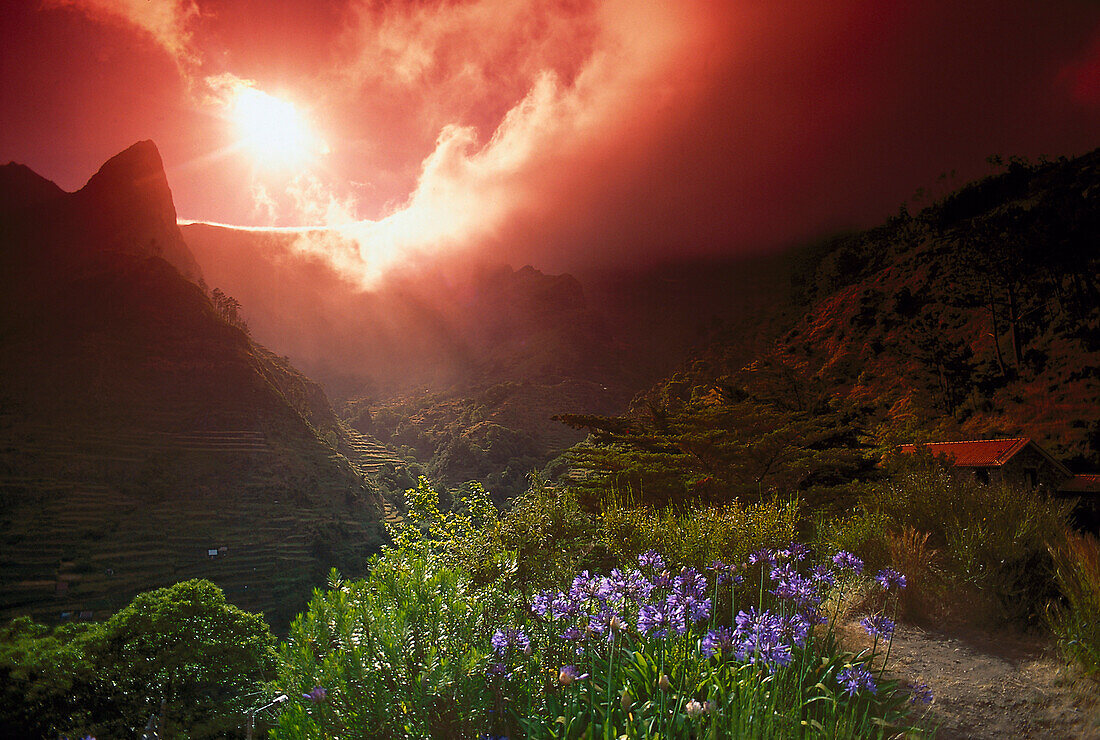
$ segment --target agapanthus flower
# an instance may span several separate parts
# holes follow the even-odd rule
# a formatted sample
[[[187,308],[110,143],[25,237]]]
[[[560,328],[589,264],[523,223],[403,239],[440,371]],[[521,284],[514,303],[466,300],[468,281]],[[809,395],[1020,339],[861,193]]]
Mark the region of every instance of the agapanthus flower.
[[[884,615],[863,617],[860,623],[870,636],[883,639],[888,640],[892,637],[895,627],[895,623],[890,619]]]
[[[578,641],[583,635],[580,629],[575,626],[571,626],[564,631],[559,636],[560,638],[567,641]]]
[[[864,562],[861,559],[846,551],[839,551],[834,555],[832,559],[835,565],[839,568],[853,571],[857,575],[862,574]]]
[[[569,597],[580,606],[591,605],[600,606],[606,601],[611,592],[610,580],[604,577],[596,575],[590,575],[586,569],[573,580],[569,593]]]
[[[666,566],[664,560],[656,551],[651,549],[638,556],[639,567],[644,568],[650,568],[658,572],[665,570]]]
[[[895,586],[900,590],[906,588],[906,577],[902,574],[895,570],[890,568],[885,568],[873,578],[886,591]]]
[[[748,563],[753,565],[760,564],[771,565],[775,563],[775,557],[772,552],[764,548],[760,548],[752,553],[748,556]]]
[[[873,676],[864,665],[856,665],[843,669],[837,676],[838,683],[844,688],[843,693],[853,697],[865,689],[875,695],[877,688]]]
[[[919,703],[928,704],[932,702],[934,697],[932,691],[928,685],[923,683],[916,683],[910,687],[910,695],[909,699],[910,703]]]
[[[669,616],[663,608],[654,604],[645,604],[639,608],[638,623],[637,628],[640,633],[647,636],[662,637],[667,636],[670,625]]]
[[[737,660],[766,665],[770,669],[789,664],[792,658],[791,645],[784,639],[787,628],[786,621],[778,615],[766,610],[757,611],[753,606],[746,612],[741,610],[735,618],[736,627],[735,635],[739,642],[736,655]]]
[[[811,578],[815,583],[829,587],[833,586],[836,582],[836,578],[834,572],[826,565],[822,564],[813,567],[811,571]]]
[[[496,630],[491,639],[491,644],[494,649],[499,655],[503,655],[509,648],[513,647],[522,652],[528,650],[530,646],[530,641],[528,637],[522,629],[514,628],[509,628],[503,631]]]
[[[801,647],[805,642],[809,634],[811,626],[811,621],[802,613],[796,613],[785,619],[785,635],[793,644]]]
[[[770,592],[780,599],[796,601],[801,606],[820,604],[821,599],[812,580],[798,572],[791,563],[773,568],[770,575],[776,586]]]
[[[316,703],[324,700],[327,695],[327,691],[325,688],[318,685],[308,693],[301,695],[306,699]]]
[[[495,662],[490,664],[485,673],[490,677],[495,676],[503,676],[506,678],[510,678],[511,674],[508,672],[506,663],[501,662]]]
[[[733,654],[735,647],[735,636],[733,630],[725,626],[721,626],[717,629],[708,631],[707,635],[701,641],[701,652],[708,657],[712,657],[716,655],[728,655]]]
[[[610,590],[607,598],[608,602],[621,606],[630,603],[636,603],[648,598],[653,589],[652,583],[641,574],[640,570],[634,569],[625,572],[615,568],[611,573],[609,579]]]

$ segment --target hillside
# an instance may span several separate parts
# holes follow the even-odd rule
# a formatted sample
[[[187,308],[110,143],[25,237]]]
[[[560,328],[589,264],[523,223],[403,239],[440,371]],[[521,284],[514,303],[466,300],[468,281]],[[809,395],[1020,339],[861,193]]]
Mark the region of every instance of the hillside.
[[[559,417],[569,426],[592,435],[552,468],[586,489],[603,490],[608,484],[651,500],[751,498],[767,490],[800,492],[804,498],[837,507],[853,500],[851,483],[875,476],[874,464],[885,447],[901,442],[1023,435],[1031,438],[1078,470],[1100,467],[1100,248],[1100,153],[1033,165],[1013,160],[1002,173],[972,184],[913,216],[903,212],[879,228],[834,238],[790,253],[790,303],[777,301],[750,342],[741,328],[719,327],[680,369],[637,397],[622,418],[573,413]]]
[[[0,618],[23,613],[54,622],[64,613],[101,615],[125,604],[136,592],[193,577],[211,578],[241,607],[265,611],[276,625],[288,621],[329,566],[357,573],[382,539],[379,496],[338,451],[352,453],[322,389],[252,339],[240,325],[227,321],[196,280],[200,272],[175,223],[175,210],[155,145],[142,141],[111,160],[79,192],[68,194],[17,164],[0,172],[0,282],[0,496],[3,502],[0,524]],[[226,548],[213,558],[206,551]]]

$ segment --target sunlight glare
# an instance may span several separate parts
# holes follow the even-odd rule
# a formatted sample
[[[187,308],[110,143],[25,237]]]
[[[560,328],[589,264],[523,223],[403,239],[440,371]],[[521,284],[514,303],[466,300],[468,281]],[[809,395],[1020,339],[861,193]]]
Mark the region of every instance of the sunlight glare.
[[[244,87],[238,93],[232,112],[232,118],[240,144],[250,155],[255,162],[263,166],[282,169],[305,165],[319,154],[327,153],[327,146],[310,129],[306,121],[293,104],[251,87]]]

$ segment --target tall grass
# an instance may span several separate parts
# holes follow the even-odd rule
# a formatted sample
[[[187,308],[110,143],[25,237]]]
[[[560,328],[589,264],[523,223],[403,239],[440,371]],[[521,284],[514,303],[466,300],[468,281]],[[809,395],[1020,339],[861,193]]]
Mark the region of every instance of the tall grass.
[[[1094,536],[1067,531],[1059,544],[1050,546],[1050,554],[1053,559],[1055,576],[1064,598],[1061,603],[1053,605],[1048,612],[1048,622],[1066,658],[1079,663],[1088,674],[1100,674],[1100,544]]]
[[[953,588],[944,591],[962,594],[978,593],[989,605],[994,617],[1021,623],[1038,623],[1048,602],[1058,596],[1054,567],[1047,543],[1057,540],[1067,525],[1070,504],[1048,498],[1037,492],[1018,490],[1006,485],[984,485],[934,462],[900,472],[862,498],[859,511],[845,521],[823,524],[817,541],[828,546],[845,546],[866,557],[869,563],[891,562],[897,548],[896,540],[908,530],[928,536],[922,546],[928,551],[937,551],[935,574]]]

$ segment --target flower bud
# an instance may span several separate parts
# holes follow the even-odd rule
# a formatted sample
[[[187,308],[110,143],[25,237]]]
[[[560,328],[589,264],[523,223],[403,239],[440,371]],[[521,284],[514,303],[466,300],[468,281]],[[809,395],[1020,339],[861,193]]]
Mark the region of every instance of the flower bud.
[[[705,705],[693,699],[685,704],[685,712],[690,718],[694,719],[702,715],[705,711]]]
[[[671,684],[668,674],[663,674],[660,678],[658,682],[658,687],[663,691],[669,691]]]
[[[609,628],[614,632],[619,632],[622,628],[622,622],[618,615],[613,615],[609,623]]]
[[[621,706],[624,712],[628,712],[633,705],[633,701],[629,691],[624,689],[620,697]]]

